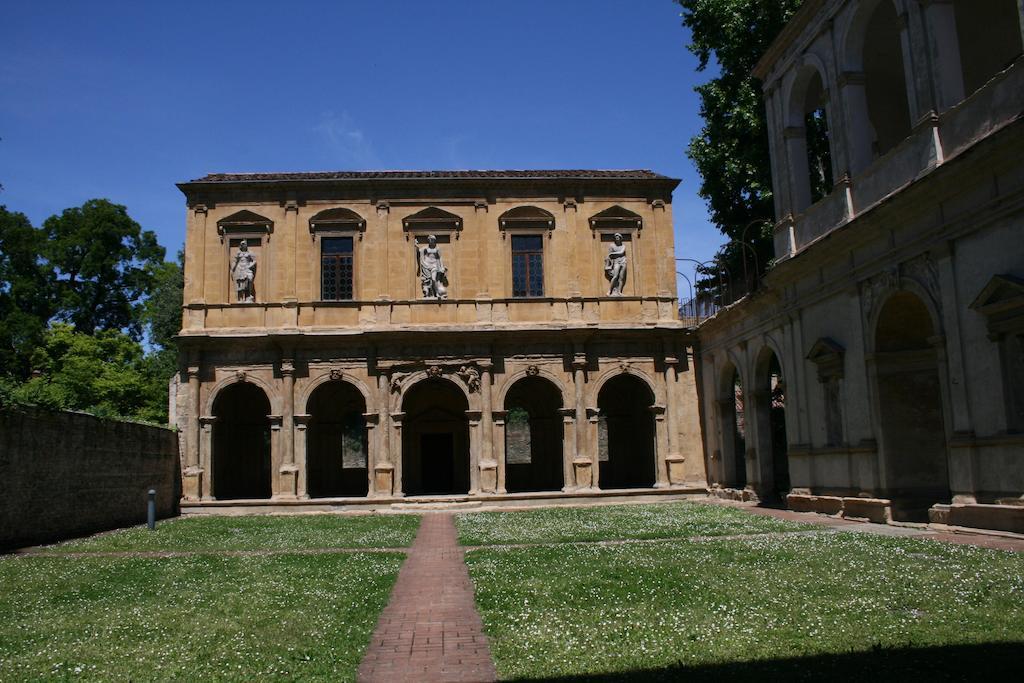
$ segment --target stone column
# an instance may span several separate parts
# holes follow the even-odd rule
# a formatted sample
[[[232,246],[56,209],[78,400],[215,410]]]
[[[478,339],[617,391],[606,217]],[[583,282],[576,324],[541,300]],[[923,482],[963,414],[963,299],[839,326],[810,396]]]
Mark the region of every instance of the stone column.
[[[267,417],[271,432],[271,472],[276,471],[280,472],[284,465],[282,450],[282,425],[283,419],[281,415],[268,415]],[[272,478],[271,487],[272,493],[271,500],[294,499],[295,495],[294,490],[282,489],[282,478]]]
[[[839,75],[839,90],[842,102],[840,108],[844,116],[845,134],[850,176],[856,176],[873,162],[872,139],[870,122],[867,116],[867,99],[865,86],[866,80],[863,72],[846,71]]]
[[[929,56],[933,65],[931,76],[938,101],[935,106],[940,114],[964,100],[964,86],[954,8],[952,0],[929,0],[922,3],[922,10],[925,16],[929,37]]]
[[[390,438],[391,442],[390,456],[391,460],[391,483],[390,487],[393,495],[397,497],[404,497],[403,487],[402,460],[403,443],[402,434],[402,423],[405,416],[405,412],[395,412],[390,415],[394,432]],[[379,474],[378,479],[378,485],[381,484],[380,478],[387,475]]]
[[[467,410],[465,414],[469,423],[469,456],[470,478],[469,495],[476,495],[480,493],[480,471],[482,438],[481,433],[481,411],[477,410]]]
[[[379,419],[379,424],[383,426],[377,433],[378,449],[374,464],[372,488],[373,495],[390,497],[393,493],[394,471],[394,460],[391,455],[390,446],[391,441],[388,426],[390,422],[390,382],[386,374],[382,373],[377,376]]]
[[[494,453],[492,413],[492,374],[493,368],[490,362],[480,363],[480,386],[482,407],[481,416],[481,445],[479,469],[479,479],[480,493],[495,493],[497,489],[497,463],[494,457]]]
[[[202,496],[203,477],[204,471],[200,464],[200,422],[199,418],[200,388],[200,369],[198,365],[191,365],[187,367],[188,386],[188,412],[186,424],[185,455],[185,467],[182,480],[182,499],[188,501],[198,501]]]
[[[668,449],[668,441],[666,419],[666,407],[663,405],[655,405],[648,407],[655,419],[655,450],[656,454],[655,461],[656,471],[655,488],[664,488],[668,486],[667,467],[663,465],[663,455]]]
[[[586,432],[584,436],[585,446],[591,454],[588,460],[590,467],[590,488],[596,490],[600,490],[600,458],[599,435],[599,424],[600,412],[598,408],[592,407],[585,408],[586,420]],[[577,466],[577,477],[579,480],[579,469]]]
[[[494,439],[496,467],[496,491],[499,495],[507,493],[506,484],[505,428],[507,412],[506,410],[492,411],[494,430]]]
[[[307,414],[294,414],[293,418],[294,430],[293,453],[298,461],[296,484],[296,496],[300,499],[308,499],[308,484],[307,431],[311,416]]]
[[[586,438],[586,410],[584,400],[586,357],[583,353],[577,352],[572,362],[574,374],[575,416],[575,440],[577,447],[573,465],[574,479],[576,488],[587,488],[596,487],[596,479],[593,475],[596,465],[596,453],[590,453],[588,449],[589,445]]]
[[[576,408],[561,408],[558,412],[562,416],[563,424],[563,491],[568,492],[578,488],[575,481],[574,464],[577,449],[576,436]]]
[[[281,362],[281,372],[283,388],[283,407],[281,425],[280,445],[282,453],[281,464],[279,470],[279,497],[285,499],[295,499],[298,495],[297,479],[300,467],[296,462],[293,437],[294,433],[293,423],[294,409],[294,364],[291,358],[284,358]]]
[[[200,423],[200,443],[199,466],[208,476],[202,477],[200,495],[201,500],[215,500],[213,493],[214,481],[212,463],[212,438],[213,426],[217,419],[215,416],[202,416],[198,418]]]
[[[297,288],[296,277],[299,254],[300,231],[297,224],[298,210],[298,202],[294,199],[288,199],[285,204],[285,212],[286,232],[291,231],[291,238],[290,243],[286,234],[283,243],[283,253],[280,257],[283,264],[288,264],[284,276],[282,299],[284,311],[286,315],[286,325],[290,327],[297,327],[298,323]]]
[[[379,439],[377,434],[380,415],[375,412],[368,412],[362,414],[367,432],[367,455],[368,497],[376,497],[376,467],[379,455],[378,453]]]
[[[193,276],[185,281],[185,304],[206,304],[206,273],[205,266],[208,207],[204,204],[197,204],[192,207],[193,211],[193,238],[185,247],[192,246],[191,252],[187,249],[186,253],[196,260],[190,264],[190,274]]]
[[[686,479],[684,470],[685,460],[680,451],[679,442],[679,403],[677,399],[677,388],[680,359],[672,355],[667,355],[664,360],[665,365],[664,372],[666,399],[666,423],[668,434],[668,450],[664,467],[668,485],[682,485]]]

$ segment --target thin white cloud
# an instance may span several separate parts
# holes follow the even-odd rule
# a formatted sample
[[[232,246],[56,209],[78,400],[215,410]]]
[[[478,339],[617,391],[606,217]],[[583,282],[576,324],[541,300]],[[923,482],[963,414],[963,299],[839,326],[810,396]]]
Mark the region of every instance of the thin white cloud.
[[[342,164],[352,169],[366,169],[379,168],[381,164],[372,142],[347,111],[342,111],[339,116],[332,111],[321,114],[321,120],[313,129],[326,143]]]

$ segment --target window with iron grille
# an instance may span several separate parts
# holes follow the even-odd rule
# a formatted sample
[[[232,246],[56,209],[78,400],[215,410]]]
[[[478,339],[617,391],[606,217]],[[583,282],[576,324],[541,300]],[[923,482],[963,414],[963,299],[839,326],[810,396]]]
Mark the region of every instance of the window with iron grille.
[[[513,297],[544,297],[543,274],[543,237],[538,235],[523,235],[521,236],[512,236],[512,257]]]
[[[353,296],[353,237],[323,237],[321,241],[321,281],[322,285],[321,300],[351,300]]]

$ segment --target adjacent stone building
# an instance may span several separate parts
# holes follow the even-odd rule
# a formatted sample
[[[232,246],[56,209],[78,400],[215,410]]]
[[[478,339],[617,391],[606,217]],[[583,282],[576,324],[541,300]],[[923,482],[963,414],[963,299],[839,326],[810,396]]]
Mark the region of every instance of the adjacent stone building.
[[[183,445],[183,510],[220,506],[377,504],[402,497],[602,495],[600,491],[706,491],[690,336],[677,319],[671,194],[678,181],[647,171],[547,171],[217,174],[180,184],[188,205],[181,368],[172,399]]]
[[[720,312],[700,328],[700,371],[710,478],[720,495],[750,498],[788,497],[789,506],[874,519],[923,520],[1024,531],[1024,70],[1021,5],[1017,0],[807,0],[754,70],[764,87],[770,138],[775,206],[775,264],[757,293]]]

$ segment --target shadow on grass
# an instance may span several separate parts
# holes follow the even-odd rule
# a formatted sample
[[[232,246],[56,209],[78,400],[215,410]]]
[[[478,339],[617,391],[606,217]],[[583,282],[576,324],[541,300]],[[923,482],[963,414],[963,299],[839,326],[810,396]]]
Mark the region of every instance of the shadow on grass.
[[[518,678],[512,680],[557,683],[630,683],[638,681],[746,681],[857,681],[861,683],[878,683],[882,681],[951,681],[990,680],[1004,674],[1007,680],[1018,680],[1024,660],[1024,642],[932,647],[878,648],[867,651],[782,659],[689,666],[682,663],[662,668],[613,673],[577,675],[560,677]]]

